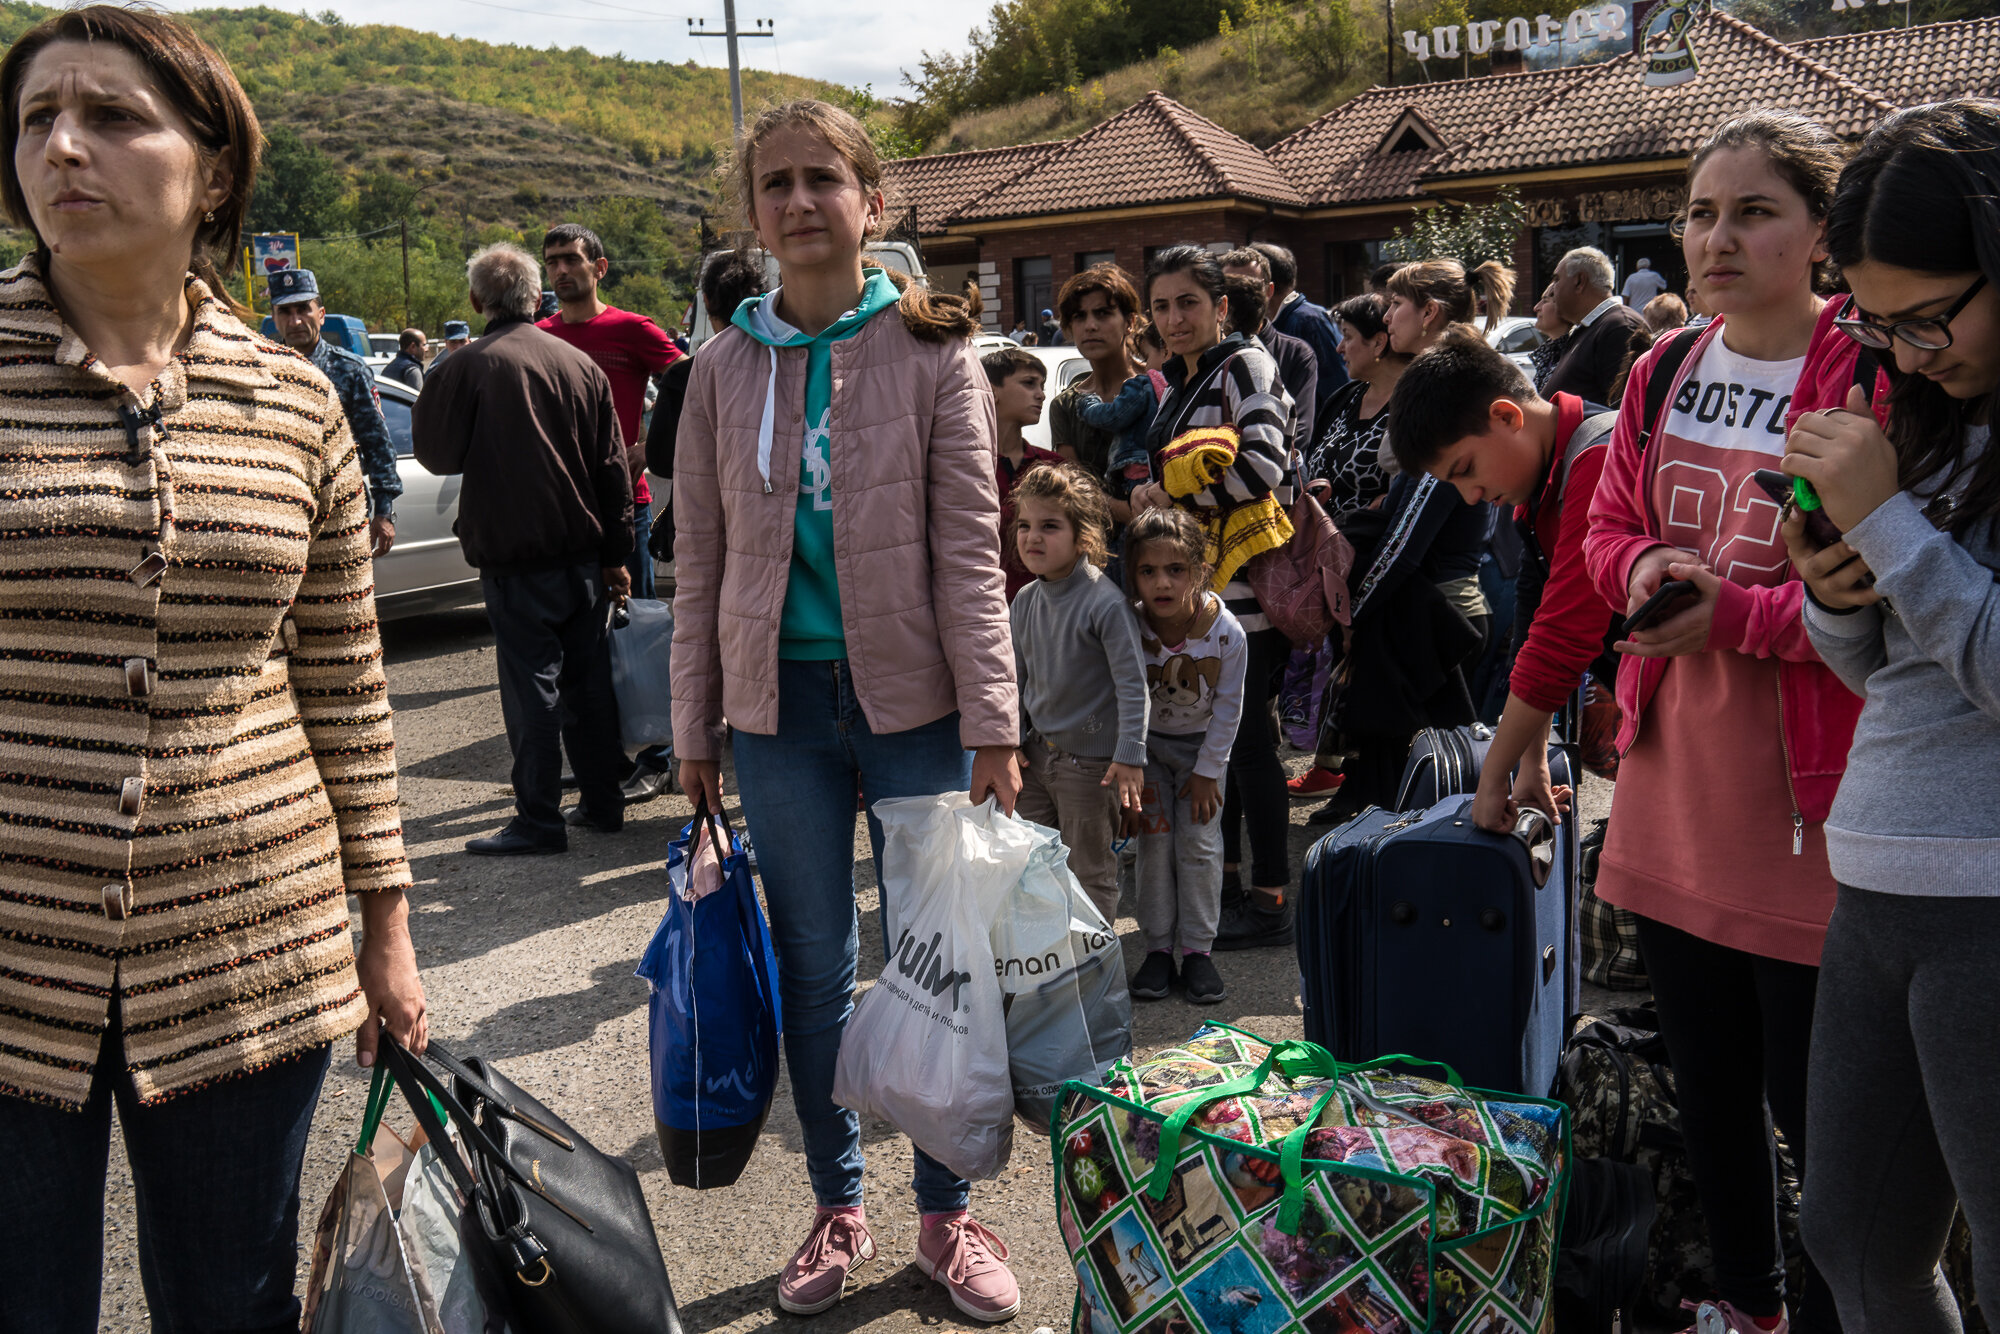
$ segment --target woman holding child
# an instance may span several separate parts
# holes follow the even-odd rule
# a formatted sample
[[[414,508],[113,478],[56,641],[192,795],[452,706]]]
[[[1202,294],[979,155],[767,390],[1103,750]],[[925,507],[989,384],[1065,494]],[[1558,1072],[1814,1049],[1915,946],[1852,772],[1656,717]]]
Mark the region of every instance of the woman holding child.
[[[680,559],[673,660],[674,730],[683,789],[713,810],[721,808],[721,747],[731,744],[746,823],[754,828],[779,969],[787,1063],[817,1206],[808,1235],[779,1278],[780,1307],[806,1315],[839,1302],[850,1272],[876,1254],[863,1208],[859,1119],[831,1100],[835,1059],[852,1004],[859,940],[851,855],[857,790],[872,800],[962,790],[1012,811],[1020,787],[1015,680],[998,543],[993,394],[969,340],[976,327],[958,299],[896,289],[885,271],[863,269],[862,245],[883,221],[882,167],[863,125],[826,103],[799,101],[762,113],[739,144],[735,184],[761,244],[780,264],[780,287],[743,308],[695,362],[682,423],[676,469]],[[914,1259],[972,1319],[1004,1321],[1020,1306],[1004,1243],[967,1213],[968,1183],[918,1151],[914,1183],[922,1218]]]
[[[1224,332],[1228,317],[1225,276],[1215,254],[1184,244],[1157,253],[1147,268],[1146,304],[1170,355],[1165,370],[1170,392],[1156,414],[1148,441],[1158,479],[1132,491],[1133,510],[1179,506],[1202,521],[1217,557],[1220,598],[1248,637],[1242,718],[1230,759],[1222,832],[1225,850],[1224,899],[1214,949],[1229,950],[1292,944],[1294,923],[1286,895],[1290,879],[1286,788],[1270,707],[1274,675],[1289,655],[1289,643],[1263,612],[1241,568],[1249,557],[1282,544],[1290,525],[1267,522],[1292,499],[1291,405],[1270,355],[1252,339]],[[1249,894],[1241,892],[1238,806],[1248,823],[1252,858]]]

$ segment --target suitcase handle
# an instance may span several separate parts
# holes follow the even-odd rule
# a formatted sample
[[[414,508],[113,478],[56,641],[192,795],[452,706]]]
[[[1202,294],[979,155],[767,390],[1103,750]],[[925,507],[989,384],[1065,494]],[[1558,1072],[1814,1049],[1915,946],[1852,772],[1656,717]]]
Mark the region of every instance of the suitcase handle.
[[[1545,887],[1553,871],[1556,848],[1554,823],[1547,814],[1533,806],[1522,807],[1511,833],[1527,850],[1534,887],[1538,889]]]

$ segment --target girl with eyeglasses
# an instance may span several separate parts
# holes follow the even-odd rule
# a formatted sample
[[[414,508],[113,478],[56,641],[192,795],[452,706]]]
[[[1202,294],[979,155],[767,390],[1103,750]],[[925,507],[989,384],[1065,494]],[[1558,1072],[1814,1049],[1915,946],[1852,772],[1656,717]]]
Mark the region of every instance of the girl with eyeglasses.
[[[1902,111],[1874,130],[1842,174],[1829,219],[1827,243],[1853,294],[1836,325],[1881,358],[1892,384],[1886,434],[1854,396],[1845,409],[1804,415],[1790,435],[1784,470],[1808,481],[1844,539],[1821,550],[1795,515],[1783,532],[1811,596],[1804,623],[1819,654],[1865,702],[1825,836],[1838,897],[1827,934],[1811,1057],[1805,1243],[1834,1288],[1847,1329],[1942,1334],[1961,1325],[1937,1266],[1956,1205],[1970,1225],[1976,1289],[2000,1293],[2000,1161],[1991,1150],[2000,1031],[2000,800],[2000,453],[1989,446],[2000,375],[2000,102],[1963,100]]]
[[[1833,406],[1845,398],[1800,377],[1812,351],[1846,346],[1816,288],[1826,254],[1824,233],[1844,150],[1821,125],[1792,113],[1757,111],[1723,124],[1692,157],[1682,243],[1687,268],[1715,319],[1706,328],[1670,333],[1634,364],[1592,507],[1585,557],[1602,599],[1631,617],[1667,582],[1688,581],[1693,591],[1649,626],[1624,630],[1618,674],[1620,769],[1595,892],[1633,913],[1675,1079],[1688,1158],[1713,1246],[1716,1300],[1698,1303],[1694,1326],[1757,1334],[1839,1329],[1828,1286],[1809,1264],[1798,1291],[1787,1293],[1768,1115],[1796,1155],[1807,1152],[1806,1079],[1821,947],[1835,895],[1822,836],[1859,704],[1821,661],[1800,620],[1805,588],[1789,567],[1778,509],[1753,476],[1779,467],[1792,407]],[[1828,376],[1851,376],[1855,349],[1824,355]]]

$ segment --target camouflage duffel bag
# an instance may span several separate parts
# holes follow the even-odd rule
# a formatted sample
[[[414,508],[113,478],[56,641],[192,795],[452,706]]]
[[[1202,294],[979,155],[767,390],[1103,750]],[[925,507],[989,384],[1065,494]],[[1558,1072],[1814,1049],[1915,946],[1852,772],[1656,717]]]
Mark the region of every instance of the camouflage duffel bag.
[[[1555,1248],[1571,1156],[1567,1110],[1557,1102],[1462,1087],[1450,1068],[1400,1055],[1348,1066],[1312,1043],[1269,1041],[1218,1023],[1147,1060],[1119,1060],[1098,1085],[1069,1082],[1052,1124],[1059,1226],[1080,1285],[1073,1330],[1089,1334],[1538,1334],[1549,1315]],[[1401,1067],[1443,1068],[1447,1083]]]

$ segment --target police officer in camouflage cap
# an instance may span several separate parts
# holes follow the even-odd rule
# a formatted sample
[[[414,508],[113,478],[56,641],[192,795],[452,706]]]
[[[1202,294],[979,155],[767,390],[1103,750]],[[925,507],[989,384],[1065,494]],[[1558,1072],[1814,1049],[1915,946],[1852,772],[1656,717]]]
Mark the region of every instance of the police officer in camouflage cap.
[[[321,301],[315,273],[301,269],[283,269],[270,275],[269,288],[274,322],[283,342],[312,361],[332,382],[343,405],[368,484],[371,509],[370,531],[374,556],[386,555],[394,543],[394,502],[403,490],[393,445],[374,385],[374,372],[359,356],[325,342],[321,335],[327,310]]]

